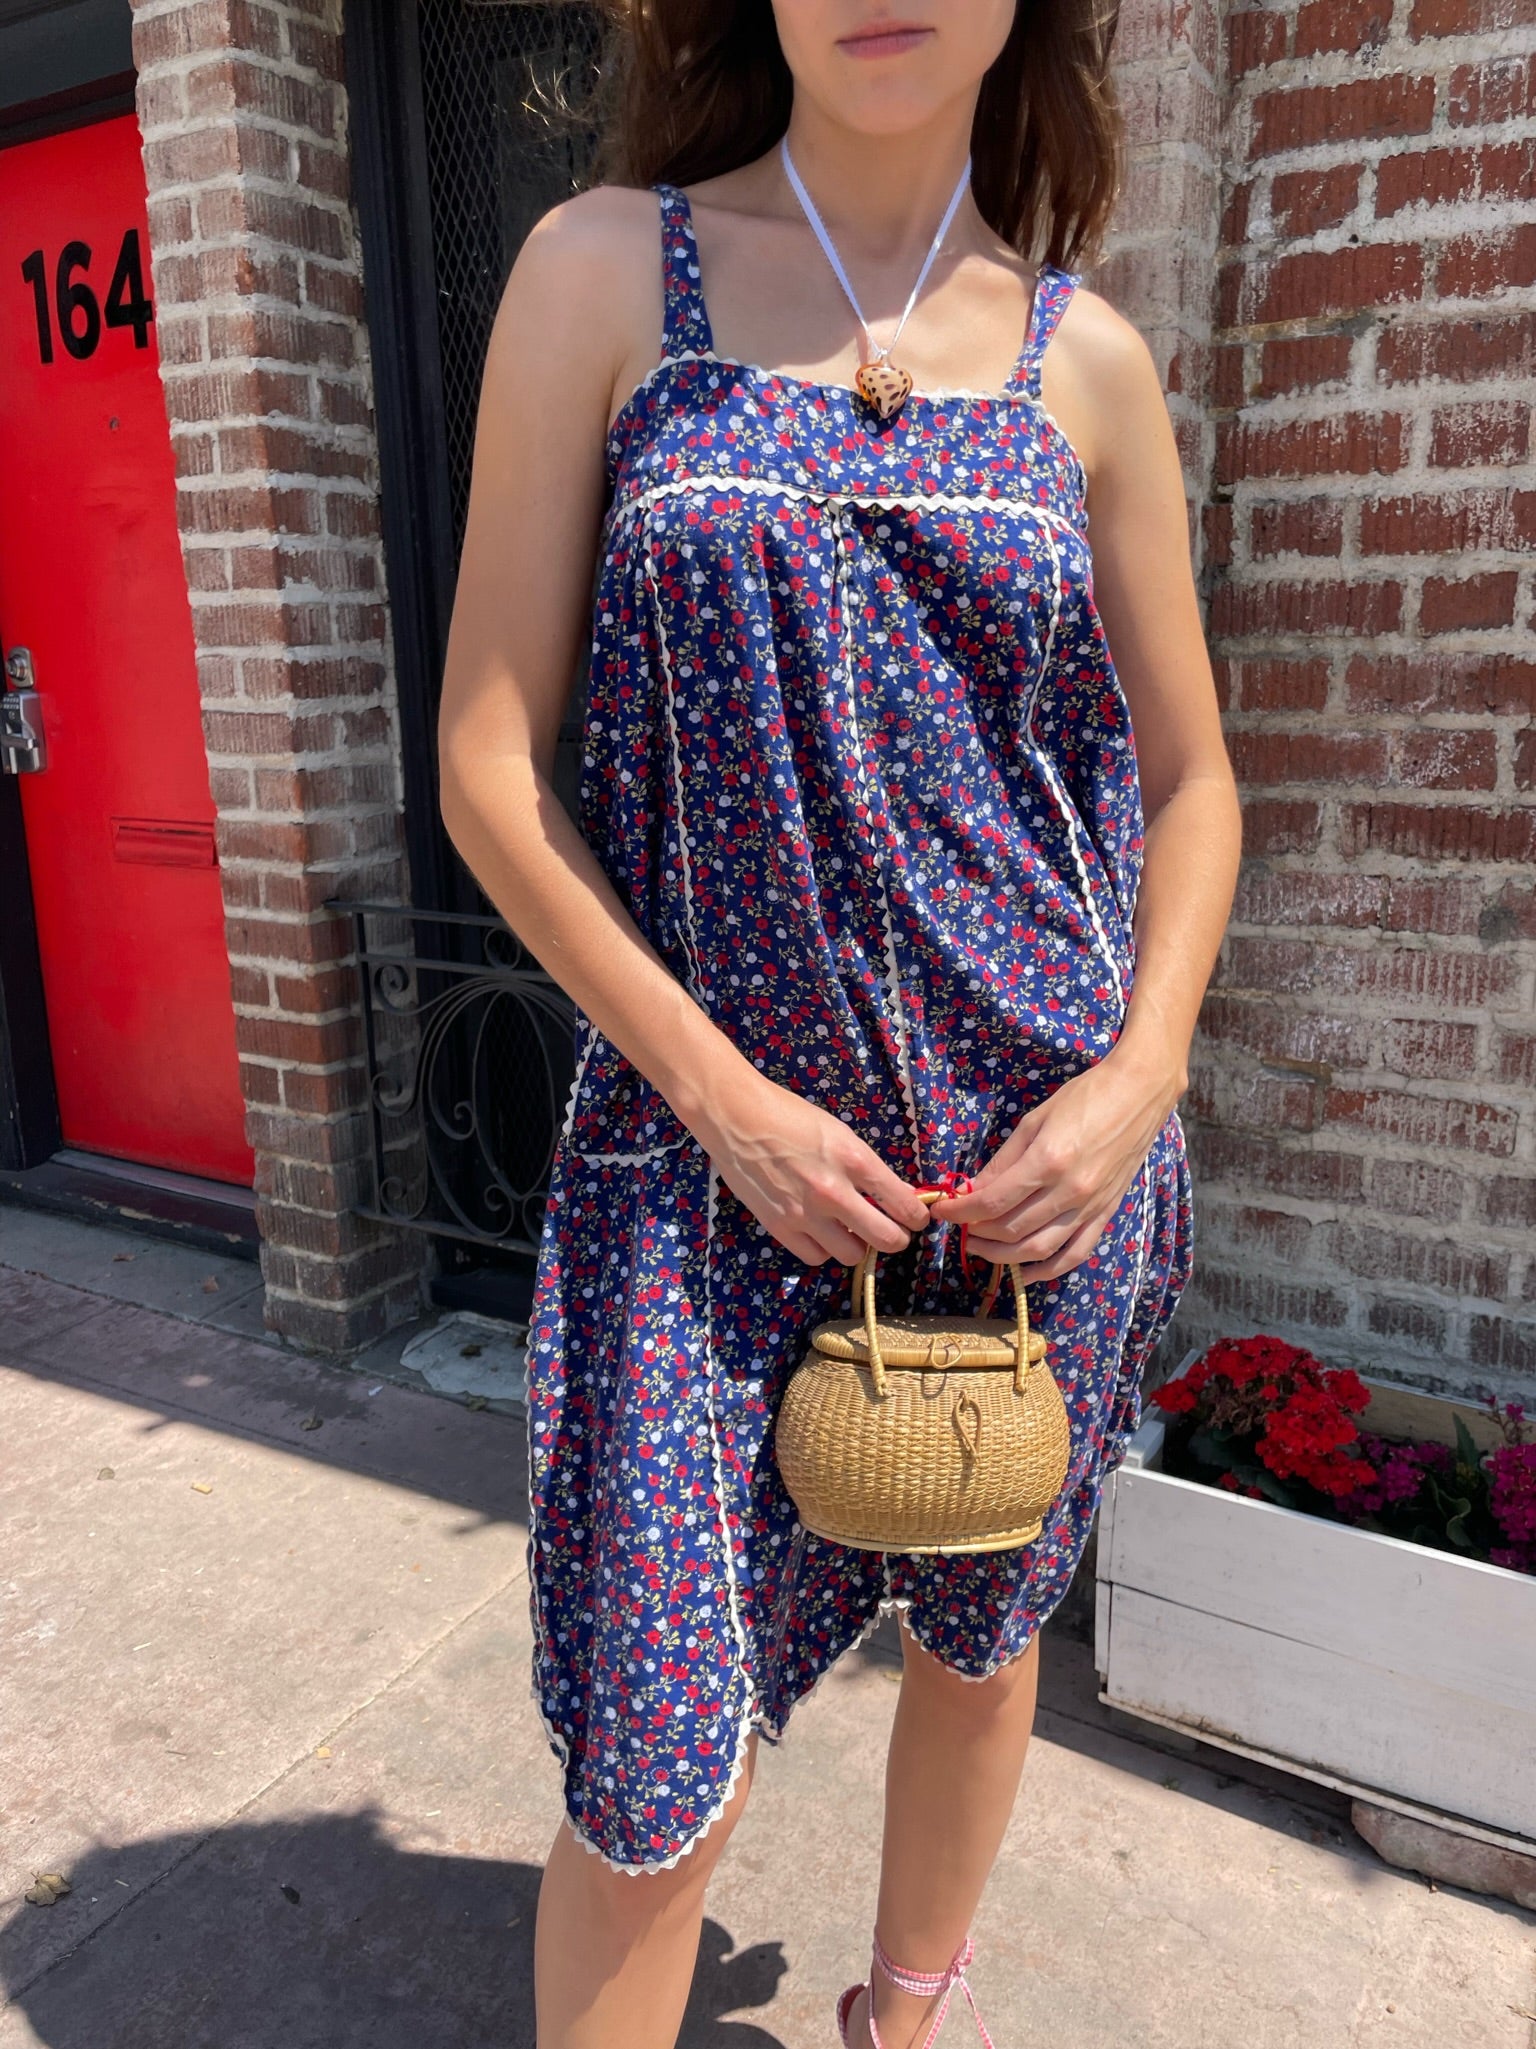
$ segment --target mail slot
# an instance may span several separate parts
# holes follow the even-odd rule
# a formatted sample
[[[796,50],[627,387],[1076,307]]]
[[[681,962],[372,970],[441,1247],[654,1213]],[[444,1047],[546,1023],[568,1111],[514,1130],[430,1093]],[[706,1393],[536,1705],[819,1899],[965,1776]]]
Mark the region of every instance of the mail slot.
[[[114,855],[118,861],[163,866],[206,868],[217,865],[214,829],[211,824],[114,818],[112,822]]]

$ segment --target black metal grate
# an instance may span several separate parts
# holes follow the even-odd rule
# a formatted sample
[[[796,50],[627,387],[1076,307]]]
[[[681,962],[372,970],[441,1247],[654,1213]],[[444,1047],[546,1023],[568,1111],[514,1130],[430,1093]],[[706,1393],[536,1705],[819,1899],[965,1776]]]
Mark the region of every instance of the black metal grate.
[[[532,1256],[538,1249],[555,1135],[573,1071],[573,1014],[568,1001],[499,919],[336,901],[328,907],[352,920],[365,1048],[371,1133],[372,1190],[361,1213],[488,1252]]]
[[[558,112],[564,106],[583,106],[589,98],[606,31],[598,8],[578,0],[419,0],[420,68],[437,287],[444,403],[456,545],[462,543],[479,391],[489,333],[509,270],[527,232],[541,215],[587,183],[595,136]]]
[[[570,1000],[522,948],[482,894],[478,916],[450,889],[455,908],[437,910],[335,905],[353,917],[366,1041],[373,1142],[373,1191],[364,1213],[432,1234],[444,1273],[489,1275],[527,1261],[537,1247],[554,1140],[575,1063]],[[431,237],[440,381],[431,410],[441,418],[454,563],[463,543],[485,351],[508,273],[528,231],[543,213],[588,184],[597,135],[569,112],[590,102],[608,32],[600,8],[579,0],[417,0],[400,25],[413,20],[421,128],[407,121],[424,166]],[[577,674],[556,754],[555,790],[575,810],[583,676]],[[439,678],[429,674],[424,683],[434,702]]]

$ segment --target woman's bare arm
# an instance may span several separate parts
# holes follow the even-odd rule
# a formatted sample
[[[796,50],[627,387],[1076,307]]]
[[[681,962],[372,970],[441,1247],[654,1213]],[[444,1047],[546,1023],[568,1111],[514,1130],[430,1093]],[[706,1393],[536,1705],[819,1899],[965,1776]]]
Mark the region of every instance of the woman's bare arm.
[[[1131,712],[1146,822],[1144,862],[1136,909],[1137,978],[1116,1053],[1173,1065],[1168,1080],[1176,1097],[1187,1083],[1186,1061],[1201,1004],[1229,917],[1240,855],[1241,820],[1192,573],[1184,482],[1171,422],[1154,362],[1142,338],[1122,321],[1104,337],[1102,373],[1111,392],[1115,430],[1099,462],[1091,498],[1095,600]]]
[[[603,506],[603,449],[611,396],[625,342],[613,301],[638,296],[622,220],[624,194],[562,207],[534,228],[517,260],[490,337],[478,416],[468,519],[448,646],[439,724],[442,812],[451,839],[491,899],[554,978],[688,1122],[713,1071],[739,1058],[645,939],[551,787],[555,746],[589,619],[592,577]]]
[[[1188,1049],[1232,904],[1242,828],[1192,576],[1184,487],[1172,426],[1153,359],[1137,331],[1094,295],[1083,294],[1067,393],[1097,428],[1086,448],[1096,604],[1131,712],[1147,828],[1135,919],[1137,973],[1122,1030],[1112,1051],[1020,1121],[968,1194],[934,1204],[934,1218],[971,1222],[970,1242],[981,1257],[1018,1259],[1026,1280],[1050,1280],[1091,1253],[1187,1082]]]
[[[635,361],[656,360],[661,329],[660,234],[653,194],[603,189],[555,209],[531,233],[512,272],[491,336],[480,402],[467,528],[449,641],[439,725],[442,817],[456,848],[521,941],[716,1158],[723,1177],[769,1228],[807,1262],[856,1259],[869,1241],[899,1251],[928,1212],[896,1174],[840,1120],[768,1080],[715,1024],[646,939],[552,788],[556,736],[590,622],[592,580],[603,510],[605,430]]]

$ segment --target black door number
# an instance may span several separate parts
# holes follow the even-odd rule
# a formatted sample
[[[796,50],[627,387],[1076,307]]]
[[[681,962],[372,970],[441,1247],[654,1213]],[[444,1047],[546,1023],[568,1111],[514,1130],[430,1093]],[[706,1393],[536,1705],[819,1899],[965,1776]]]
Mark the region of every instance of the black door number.
[[[123,237],[103,308],[83,274],[89,269],[93,251],[87,242],[72,239],[60,250],[54,270],[52,310],[49,303],[44,252],[38,247],[21,262],[22,277],[33,289],[40,362],[50,365],[54,360],[54,320],[65,351],[76,360],[88,359],[98,347],[103,326],[132,328],[136,348],[147,347],[154,309],[145,289],[139,231],[130,228]]]

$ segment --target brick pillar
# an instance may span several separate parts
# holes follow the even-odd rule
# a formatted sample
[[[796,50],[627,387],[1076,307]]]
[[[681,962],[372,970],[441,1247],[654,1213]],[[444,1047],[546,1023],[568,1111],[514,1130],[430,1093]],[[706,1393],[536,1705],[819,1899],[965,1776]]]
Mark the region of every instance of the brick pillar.
[[[1529,224],[1536,137],[1536,22],[1493,0],[1294,0],[1230,13],[1229,189],[1218,305],[1216,498],[1228,534],[1209,611],[1213,650],[1231,682],[1227,730],[1246,805],[1246,860],[1237,907],[1198,1049],[1188,1114],[1199,1186],[1200,1267],[1182,1319],[1189,1331],[1275,1329],[1325,1354],[1459,1393],[1536,1385],[1536,950],[1536,754],[1531,733],[1536,475],[1531,462],[1531,378],[1536,366],[1536,229]]]
[[[1214,279],[1221,200],[1219,62],[1220,24],[1217,0],[1125,0],[1115,47],[1114,73],[1124,110],[1128,141],[1126,179],[1102,262],[1088,281],[1138,327],[1150,346],[1162,375],[1188,486],[1193,554],[1198,570],[1221,533],[1212,531],[1206,502],[1214,449],[1209,410]]]
[[[305,1349],[347,1351],[413,1311],[420,1298],[423,1242],[348,1214],[363,1188],[367,1132],[348,925],[320,909],[328,895],[407,900],[397,724],[377,508],[377,462],[357,231],[349,203],[339,0],[136,0],[134,35],[163,381],[178,470],[178,505],[194,626],[219,846],[248,1133],[254,1145],[268,1326]]]

